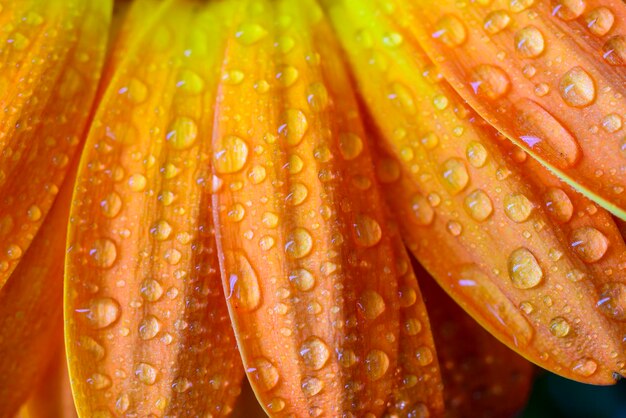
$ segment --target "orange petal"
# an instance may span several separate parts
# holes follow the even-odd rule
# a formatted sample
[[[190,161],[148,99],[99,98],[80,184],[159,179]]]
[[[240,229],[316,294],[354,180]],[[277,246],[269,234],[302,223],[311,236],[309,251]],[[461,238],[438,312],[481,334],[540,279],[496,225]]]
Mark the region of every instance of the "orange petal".
[[[428,313],[432,326],[445,385],[446,412],[449,417],[513,417],[525,404],[531,388],[534,369],[532,364],[498,341],[480,326],[443,292],[421,267],[415,262],[414,266],[428,307]]]
[[[583,198],[569,197],[571,191],[545,196],[550,186],[564,187],[537,166],[521,163],[525,153],[508,153],[493,130],[465,107],[463,100],[445,83],[402,25],[402,15],[392,14],[393,8],[377,8],[374,1],[343,0],[328,3],[328,10],[348,54],[362,94],[382,139],[376,142],[378,174],[411,250],[448,293],[497,338],[535,363],[569,378],[599,384],[614,383],[613,372],[623,369],[622,338],[624,332],[620,317],[606,308],[620,302],[613,294],[623,287],[624,277],[616,268],[622,269],[626,247],[609,215]],[[597,305],[607,283],[614,283],[616,290],[605,294],[614,300],[604,307]]]
[[[138,415],[199,415],[226,416],[232,409],[243,373],[223,296],[211,218],[209,157],[217,61],[221,54],[222,7],[214,2],[201,7],[186,1],[141,0],[133,4],[116,45],[125,48],[107,71],[108,86],[94,118],[83,155],[72,208],[66,276],[66,336],[71,379],[78,412],[80,416]]]
[[[414,2],[402,2],[408,26],[413,30],[455,88],[479,113],[516,143],[576,188],[617,215],[626,219],[626,147],[622,128],[626,101],[626,5],[620,0],[569,1],[497,0],[489,2],[459,3],[453,0],[437,2],[421,0]]]
[[[425,405],[393,405],[393,410],[430,409],[435,416],[441,409],[440,379],[427,325],[422,334],[411,341],[400,333],[400,320],[412,314],[426,323],[414,278],[406,268],[398,270],[403,255],[397,254],[397,237],[387,225],[356,100],[331,31],[314,1],[231,1],[238,9],[223,65],[214,135],[214,210],[223,280],[238,341],[252,386],[266,411],[273,416],[328,416],[382,414],[388,401],[403,402],[407,393],[416,396],[410,401]],[[400,345],[407,341],[425,346],[422,364],[404,360]],[[397,367],[412,375],[405,391],[399,385],[403,376],[395,374]],[[420,388],[408,388],[415,382]]]
[[[32,394],[26,404],[22,406],[17,418],[48,418],[52,417],[73,418],[78,418],[72,396],[67,368],[67,365],[63,340],[62,327],[58,327],[58,347],[41,381]],[[50,350],[51,346],[47,344],[46,348]]]
[[[42,227],[18,266],[0,292],[0,374],[3,383],[0,387],[0,416],[12,416],[33,390],[33,386],[41,379],[55,353],[51,347],[58,345],[62,327],[63,265],[65,247],[65,235],[72,193],[73,173],[63,186],[50,212],[50,218]]]
[[[3,197],[0,206],[0,288],[4,285],[39,229],[54,200],[80,142],[100,75],[112,5],[112,1],[60,0],[45,1],[26,0],[6,2],[0,14],[0,67],[0,106],[2,113],[0,120],[0,193]]]

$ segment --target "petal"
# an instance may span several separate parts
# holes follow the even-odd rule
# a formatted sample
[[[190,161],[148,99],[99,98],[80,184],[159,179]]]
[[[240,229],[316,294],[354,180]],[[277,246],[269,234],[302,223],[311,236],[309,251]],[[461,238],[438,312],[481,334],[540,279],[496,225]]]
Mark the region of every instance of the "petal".
[[[378,174],[410,249],[447,292],[498,339],[539,365],[569,378],[599,384],[614,383],[613,372],[622,369],[622,319],[609,308],[621,301],[615,300],[605,307],[597,306],[607,284],[620,289],[625,278],[614,267],[623,265],[626,247],[609,215],[567,188],[530,160],[522,164],[525,154],[507,146],[487,124],[465,107],[463,100],[447,85],[410,36],[397,22],[403,21],[389,9],[375,9],[373,2],[345,0],[329,3],[328,10],[351,61],[361,91],[381,140],[376,142]]]
[[[45,2],[28,0],[7,2],[0,14],[0,65],[3,69],[0,75],[0,107],[3,111],[0,120],[0,193],[3,197],[0,206],[0,287],[3,286],[28,248],[50,208],[80,143],[100,75],[112,5],[112,1],[56,0]]]
[[[415,263],[414,265],[426,301],[441,364],[445,387],[446,411],[449,416],[458,417],[506,417],[515,416],[526,403],[532,384],[534,369],[532,364],[498,341],[487,332],[468,315],[434,282],[422,268]]]
[[[67,368],[67,365],[63,343],[62,327],[58,327],[57,340],[58,344],[57,349],[41,380],[28,400],[20,409],[19,418],[46,418],[53,417],[74,418],[78,417],[73,401]],[[49,344],[46,348],[51,349]]]
[[[214,134],[214,212],[224,285],[239,345],[252,387],[268,414],[278,416],[328,416],[382,414],[388,402],[394,402],[392,410],[410,410],[417,405],[403,404],[408,395],[435,415],[441,412],[440,376],[434,354],[416,365],[399,346],[408,340],[405,350],[419,348],[434,349],[416,283],[406,264],[401,272],[397,267],[406,255],[398,253],[398,237],[385,222],[387,212],[381,201],[357,104],[330,28],[313,1],[231,1],[238,9],[223,63]],[[409,314],[424,322],[423,334],[412,339],[400,334],[400,322]],[[403,372],[413,375],[419,388],[400,387]],[[404,371],[396,376],[397,366]]]
[[[50,218],[42,227],[18,266],[0,292],[0,375],[4,384],[0,385],[0,416],[12,416],[31,393],[33,386],[42,378],[47,366],[54,357],[55,351],[49,348],[59,345],[62,326],[63,264],[65,248],[65,235],[72,192],[73,173],[62,187],[50,213]],[[76,172],[75,163],[71,171]]]
[[[626,158],[622,127],[626,103],[626,6],[621,0],[563,1],[519,1],[497,0],[486,5],[466,3],[462,6],[452,0],[434,3],[427,0],[402,2],[406,12],[412,15],[407,22],[457,91],[484,117],[512,140],[577,189],[620,217],[626,218]]]
[[[82,416],[139,415],[227,415],[232,409],[243,373],[223,296],[211,218],[209,158],[217,60],[221,55],[222,6],[212,3],[201,7],[185,1],[140,0],[132,6],[117,43],[119,59],[113,59],[107,71],[108,85],[93,120],[80,166],[72,208],[67,261],[65,311],[69,366],[78,413]]]

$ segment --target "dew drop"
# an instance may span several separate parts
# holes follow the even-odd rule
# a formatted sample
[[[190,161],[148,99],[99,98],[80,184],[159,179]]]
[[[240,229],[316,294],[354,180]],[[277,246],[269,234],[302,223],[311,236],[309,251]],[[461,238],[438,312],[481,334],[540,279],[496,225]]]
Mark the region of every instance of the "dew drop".
[[[289,280],[295,285],[298,290],[303,291],[307,291],[312,290],[315,285],[315,279],[313,275],[309,271],[305,269],[298,269],[292,271],[289,275]]]
[[[156,302],[161,298],[163,293],[163,289],[159,282],[155,280],[151,279],[147,279],[142,282],[140,290],[141,295],[146,301],[151,302]]]
[[[597,36],[604,36],[610,31],[613,26],[615,21],[615,17],[612,11],[605,7],[597,7],[588,13],[585,17],[585,22],[589,31],[593,34]]]
[[[112,266],[115,262],[117,257],[117,250],[116,246],[112,240],[104,238],[94,241],[89,251],[93,264],[97,267],[102,268],[108,268]]]
[[[456,194],[462,191],[466,187],[469,182],[469,175],[464,163],[460,159],[454,158],[450,158],[441,165],[440,170],[440,174],[444,185],[452,194]]]
[[[274,365],[268,360],[266,358],[260,357],[250,362],[249,367],[245,370],[251,375],[251,380],[257,384],[262,391],[270,391],[277,385],[280,377],[278,371]]]
[[[329,99],[328,92],[324,84],[319,82],[315,82],[310,84],[307,89],[307,101],[311,109],[316,112],[320,112],[326,109],[328,105]]]
[[[255,309],[260,305],[261,299],[261,293],[257,275],[254,269],[245,255],[239,252],[230,252],[226,254],[226,267],[228,272],[229,288],[228,300],[233,300],[238,309],[250,311]]]
[[[294,228],[287,237],[285,248],[286,254],[293,258],[297,259],[305,257],[311,252],[313,245],[313,240],[308,230],[301,228]]]
[[[555,336],[561,338],[565,337],[569,334],[570,330],[570,325],[567,320],[561,317],[555,317],[550,322],[550,332]]]
[[[166,138],[167,142],[173,149],[182,150],[190,148],[196,141],[198,134],[198,127],[194,120],[186,117],[178,117],[170,124]]]
[[[268,33],[266,29],[259,25],[254,23],[244,23],[239,26],[235,34],[238,41],[242,44],[247,46],[252,45],[258,42],[262,39],[266,37]]]
[[[487,33],[493,35],[498,33],[505,29],[509,24],[511,20],[509,14],[505,11],[501,10],[497,10],[492,12],[487,15],[484,21],[483,26]]]
[[[216,150],[214,154],[214,166],[217,173],[222,174],[228,174],[237,172],[243,168],[248,158],[248,145],[244,140],[236,136],[231,135],[223,138],[216,145]]]
[[[354,225],[353,223],[355,241],[359,245],[365,247],[371,247],[377,245],[380,241],[382,237],[382,231],[380,225],[375,219],[363,214],[360,214],[355,217]]]
[[[444,15],[436,24],[435,31],[432,35],[432,37],[439,40],[448,46],[453,47],[458,46],[465,42],[467,35],[465,27],[461,20],[454,15]]]
[[[582,358],[577,360],[572,367],[572,371],[577,374],[584,377],[588,377],[592,375],[596,372],[598,366],[597,362],[592,359],[588,358]]]
[[[600,231],[592,227],[582,227],[573,231],[570,237],[570,244],[579,257],[586,263],[593,263],[599,261],[605,254],[608,248],[609,242],[607,237]]]
[[[147,315],[141,322],[138,329],[140,338],[144,340],[148,340],[154,338],[158,333],[160,329],[160,323],[156,317],[152,315]]]
[[[603,314],[612,319],[619,321],[626,321],[626,284],[615,282],[604,284],[600,291],[599,301],[597,303],[598,308]]]
[[[491,65],[483,64],[475,67],[472,71],[472,76],[470,84],[475,94],[493,100],[501,98],[509,91],[510,85],[510,81],[506,73],[501,68]]]
[[[508,218],[517,223],[523,222],[527,220],[532,212],[533,208],[533,204],[522,194],[512,194],[505,197],[504,202],[504,209],[506,214]]]
[[[320,379],[313,377],[308,377],[303,380],[301,384],[301,388],[305,396],[310,397],[314,396],[318,394],[322,391],[324,384]]]
[[[365,359],[365,366],[368,378],[372,381],[380,380],[387,372],[389,367],[390,360],[386,353],[380,350],[371,350],[367,355]]]
[[[535,0],[510,0],[510,10],[516,13],[519,13],[533,6],[535,2]]]
[[[385,303],[382,297],[378,292],[371,290],[365,290],[361,295],[358,302],[358,306],[360,310],[366,318],[370,320],[374,320],[384,312],[386,308]]]
[[[562,98],[570,106],[579,108],[588,106],[595,100],[596,94],[596,90],[594,82],[592,78],[583,68],[576,66],[563,75],[559,84],[559,90]]]
[[[466,151],[466,155],[469,162],[473,167],[480,168],[484,166],[486,162],[488,155],[487,151],[483,145],[477,142],[473,141],[468,144]]]
[[[328,346],[318,337],[312,336],[305,340],[299,349],[299,353],[302,358],[305,365],[312,370],[319,370],[324,367],[329,358],[330,354]]]
[[[549,188],[547,192],[544,194],[543,198],[545,206],[549,214],[556,220],[561,223],[568,222],[572,217],[574,209],[571,201],[567,194],[561,188]]]
[[[344,133],[339,136],[339,147],[341,154],[344,159],[349,161],[354,159],[358,157],[361,153],[363,149],[363,142],[361,138],[357,135],[352,133]]]
[[[410,201],[412,212],[414,215],[414,220],[416,224],[424,226],[429,225],[433,222],[434,216],[435,214],[433,209],[430,204],[429,200],[420,194],[416,194]]]
[[[492,203],[488,195],[482,190],[478,189],[471,193],[466,197],[464,201],[466,209],[472,217],[476,220],[480,222],[486,220],[490,216],[493,211]]]
[[[553,0],[553,5],[552,14],[556,16],[565,21],[568,21],[576,19],[584,13],[586,5],[584,0]]]
[[[138,363],[135,369],[135,375],[140,382],[146,385],[153,385],[157,378],[157,370],[151,365],[147,363]]]
[[[150,228],[150,232],[155,239],[159,241],[163,241],[168,239],[172,232],[172,227],[167,221],[163,220],[159,220]]]
[[[528,249],[522,247],[512,251],[508,258],[508,272],[514,286],[519,289],[529,289],[537,286],[541,281],[543,277],[543,272],[535,257]]]
[[[516,51],[523,57],[530,58],[538,57],[544,50],[544,38],[541,32],[535,26],[528,26],[516,32],[514,39]]]
[[[434,357],[433,353],[431,349],[425,346],[417,349],[415,353],[415,356],[418,362],[421,366],[426,366],[432,363],[434,359]]]
[[[118,215],[121,209],[122,205],[122,200],[120,195],[116,192],[112,192],[104,198],[100,203],[101,209],[104,216],[108,218],[113,218]]]

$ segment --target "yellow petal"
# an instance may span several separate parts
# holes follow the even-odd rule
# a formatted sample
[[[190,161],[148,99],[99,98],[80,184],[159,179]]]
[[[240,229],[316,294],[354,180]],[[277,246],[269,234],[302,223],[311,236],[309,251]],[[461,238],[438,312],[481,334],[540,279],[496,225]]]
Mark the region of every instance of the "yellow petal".
[[[115,55],[108,64],[106,90],[97,110],[81,161],[71,215],[66,276],[66,337],[71,380],[78,413],[88,417],[120,415],[227,415],[232,409],[243,373],[223,296],[211,219],[210,181],[210,145],[217,62],[222,53],[222,6],[213,3],[198,7],[193,2],[144,0],[135,2],[119,32]]]

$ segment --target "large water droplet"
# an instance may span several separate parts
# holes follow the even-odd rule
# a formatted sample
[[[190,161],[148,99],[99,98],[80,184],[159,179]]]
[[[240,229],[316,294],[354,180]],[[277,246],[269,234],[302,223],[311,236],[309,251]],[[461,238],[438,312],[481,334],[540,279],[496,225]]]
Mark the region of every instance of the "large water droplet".
[[[227,299],[233,299],[237,308],[244,310],[254,310],[260,305],[261,299],[261,293],[257,275],[254,269],[245,255],[239,252],[230,252],[226,254],[226,265],[229,284],[229,292]]]
[[[556,16],[565,21],[568,21],[576,19],[582,15],[585,11],[586,5],[584,0],[553,0],[553,5],[552,14]]]
[[[626,321],[626,284],[615,282],[609,283],[602,286],[597,304],[600,311],[608,317],[620,321]]]
[[[245,370],[251,375],[251,380],[259,386],[261,390],[266,391],[272,390],[278,383],[279,379],[279,373],[275,366],[268,360],[266,358],[260,357],[250,362],[249,367]]]
[[[157,378],[157,370],[151,365],[147,363],[138,363],[135,369],[135,375],[140,382],[146,385],[153,385]]]
[[[568,335],[570,331],[570,325],[567,320],[561,317],[556,317],[551,320],[550,325],[550,332],[555,336],[560,338],[564,337]]]
[[[484,21],[483,26],[486,32],[492,35],[496,34],[500,32],[508,26],[511,20],[509,14],[505,11],[501,10],[497,10],[492,12],[487,15]]]
[[[371,290],[365,290],[361,295],[358,302],[358,306],[365,317],[370,320],[376,319],[379,316],[384,312],[386,307],[384,301],[382,297],[378,292]]]
[[[94,241],[89,251],[89,255],[90,255],[94,265],[100,268],[108,268],[112,266],[115,262],[117,257],[117,250],[116,246],[112,240],[104,238]]]
[[[289,274],[289,278],[291,282],[295,285],[298,290],[303,291],[307,291],[312,289],[315,285],[315,279],[313,275],[309,271],[305,269],[298,269],[293,271]]]
[[[567,222],[571,219],[574,210],[573,205],[568,195],[560,188],[550,188],[543,196],[544,203],[547,210],[550,215],[559,222],[563,223]]]
[[[198,133],[198,128],[194,120],[186,117],[178,117],[170,125],[166,138],[169,145],[176,150],[181,150],[189,148],[195,143]]]
[[[361,246],[366,247],[371,247],[379,243],[382,237],[382,231],[378,222],[374,219],[364,214],[361,214],[356,216],[353,226],[354,228],[354,234],[356,243]]]
[[[291,257],[296,259],[305,257],[307,255],[311,252],[313,245],[313,240],[310,234],[306,229],[302,228],[294,228],[288,236],[286,241],[285,248],[285,252]]]
[[[465,27],[462,21],[454,15],[444,15],[436,24],[435,31],[432,35],[432,37],[439,40],[448,46],[454,47],[460,45],[465,42],[467,35]]]
[[[243,168],[248,158],[248,145],[244,140],[236,136],[231,135],[223,138],[216,144],[214,156],[214,166],[217,173],[224,174],[235,173]]]
[[[526,221],[530,216],[533,209],[533,204],[522,194],[512,194],[507,196],[504,200],[504,209],[507,216],[513,221],[519,223]]]
[[[329,358],[330,354],[328,346],[319,337],[313,336],[307,339],[301,346],[299,350],[299,353],[302,358],[305,365],[312,370],[319,370],[325,365]]]
[[[528,26],[516,32],[514,39],[516,51],[525,58],[533,58],[539,56],[544,50],[544,39],[542,34],[535,26]]]
[[[465,188],[469,182],[469,175],[466,167],[462,160],[455,158],[450,158],[441,165],[440,169],[440,173],[444,186],[453,194],[457,194]]]
[[[618,35],[614,36],[607,40],[602,49],[604,58],[610,65],[617,66],[626,66],[626,35]]]
[[[508,262],[508,272],[514,286],[519,289],[529,289],[537,286],[541,281],[543,277],[543,272],[534,255],[527,249],[522,247],[515,250],[509,255]]]
[[[607,251],[609,243],[608,238],[600,231],[592,227],[581,227],[572,232],[570,239],[570,244],[581,259],[587,263],[593,263],[599,261]]]
[[[372,381],[378,380],[384,376],[388,370],[390,361],[386,353],[380,350],[371,350],[367,355],[365,359],[365,366],[368,378]]]
[[[289,146],[296,146],[301,142],[308,129],[308,122],[304,113],[297,109],[287,109],[281,117],[281,123],[278,129],[278,133],[283,137]]]
[[[597,7],[588,13],[585,17],[585,21],[590,32],[597,36],[603,36],[607,34],[611,29],[614,25],[615,17],[612,11],[605,7]]]
[[[420,194],[416,194],[411,200],[411,208],[414,215],[414,221],[419,225],[424,225],[422,226],[430,225],[433,221],[435,213],[429,202],[427,198],[426,198]]]
[[[475,94],[493,100],[500,98],[508,92],[510,85],[510,81],[506,73],[501,68],[491,65],[484,64],[475,67],[472,71],[472,77],[470,84]]]
[[[478,189],[471,193],[466,197],[464,202],[466,209],[475,220],[480,221],[484,221],[490,216],[493,211],[492,203],[488,195],[482,190]]]
[[[314,396],[320,393],[324,386],[323,382],[319,379],[314,377],[307,377],[302,381],[301,386],[302,390],[305,396],[310,397]]]
[[[585,107],[590,105],[595,100],[596,94],[596,89],[594,81],[590,75],[581,66],[576,66],[563,75],[559,84],[559,89],[562,99],[569,105],[575,107]]]
[[[244,23],[239,26],[235,34],[238,41],[242,44],[247,46],[252,45],[256,43],[262,39],[267,36],[268,33],[266,29],[258,24],[254,23]]]
[[[158,333],[160,329],[160,323],[156,317],[152,315],[147,315],[141,322],[138,329],[140,338],[144,340],[148,340],[154,338]]]

